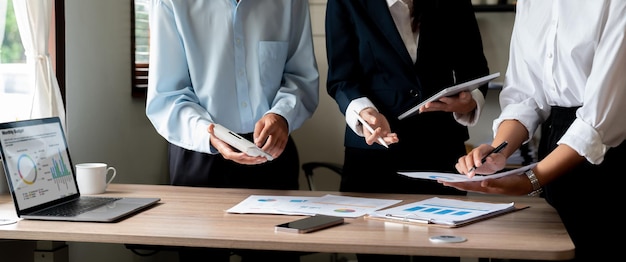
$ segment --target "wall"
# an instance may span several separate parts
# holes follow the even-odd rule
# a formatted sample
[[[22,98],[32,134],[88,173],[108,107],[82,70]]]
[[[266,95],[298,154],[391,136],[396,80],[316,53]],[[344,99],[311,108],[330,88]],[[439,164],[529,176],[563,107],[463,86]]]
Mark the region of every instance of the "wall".
[[[67,64],[67,115],[68,137],[74,163],[97,161],[106,162],[118,168],[117,183],[168,184],[166,142],[156,133],[144,114],[144,99],[131,98],[130,0],[65,0]],[[320,105],[313,117],[300,129],[293,134],[299,149],[301,162],[314,161],[342,162],[344,121],[332,99],[327,95],[324,87],[326,67],[323,30],[324,0],[311,0],[314,27],[316,55],[321,74]],[[478,13],[487,55],[493,72],[499,71],[504,74],[506,63],[508,43],[513,13]],[[172,259],[172,254],[165,252],[152,257],[142,257],[135,255],[121,245],[85,243],[70,243],[70,261],[82,261],[86,258],[93,262],[106,261],[167,261]],[[478,126],[471,128],[471,143],[491,140],[490,122],[499,111],[497,104],[497,91],[488,94],[488,107]],[[325,184],[336,184],[335,180],[323,180]]]

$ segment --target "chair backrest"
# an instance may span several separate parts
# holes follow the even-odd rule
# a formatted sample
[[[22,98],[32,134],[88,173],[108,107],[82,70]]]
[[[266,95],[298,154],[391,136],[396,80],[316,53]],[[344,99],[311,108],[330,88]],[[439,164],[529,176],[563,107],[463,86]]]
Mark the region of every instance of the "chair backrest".
[[[340,176],[341,176],[343,172],[341,164],[329,162],[309,162],[302,164],[302,168],[305,174],[309,188],[312,192],[316,190],[316,188],[313,177],[314,173],[314,170],[318,168],[325,168]]]

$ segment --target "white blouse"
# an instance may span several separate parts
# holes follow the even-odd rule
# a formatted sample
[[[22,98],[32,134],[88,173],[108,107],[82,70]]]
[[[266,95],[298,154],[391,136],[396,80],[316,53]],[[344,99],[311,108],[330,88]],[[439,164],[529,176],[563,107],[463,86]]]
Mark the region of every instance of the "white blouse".
[[[590,162],[596,164],[601,163],[608,148],[618,146],[626,139],[626,70],[626,1],[596,0],[591,1],[521,0],[517,2],[517,13],[512,35],[509,61],[503,89],[500,96],[501,114],[493,123],[494,134],[501,122],[507,119],[517,119],[528,129],[531,136],[548,117],[552,106],[571,107],[580,107],[576,113],[576,119],[558,143],[570,146]]]

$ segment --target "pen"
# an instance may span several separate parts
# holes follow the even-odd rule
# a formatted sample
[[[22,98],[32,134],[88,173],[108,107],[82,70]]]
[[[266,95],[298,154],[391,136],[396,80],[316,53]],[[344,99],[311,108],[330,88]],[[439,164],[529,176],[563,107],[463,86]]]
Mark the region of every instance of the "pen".
[[[398,220],[406,222],[410,222],[427,224],[431,224],[434,222],[430,219],[426,218],[410,218],[406,216],[399,216],[391,214],[386,214],[385,217],[389,219]]]
[[[485,163],[488,156],[494,153],[498,153],[509,144],[508,143],[507,141],[504,141],[481,159],[481,163]],[[468,173],[470,173],[474,171],[474,170],[478,167],[474,166],[468,170]]]
[[[355,109],[354,113],[355,113],[358,120],[362,125],[368,129],[368,131],[372,133],[372,135],[375,131],[359,114]],[[379,136],[378,138],[378,142],[382,145],[388,148],[388,144],[385,142],[383,138]]]

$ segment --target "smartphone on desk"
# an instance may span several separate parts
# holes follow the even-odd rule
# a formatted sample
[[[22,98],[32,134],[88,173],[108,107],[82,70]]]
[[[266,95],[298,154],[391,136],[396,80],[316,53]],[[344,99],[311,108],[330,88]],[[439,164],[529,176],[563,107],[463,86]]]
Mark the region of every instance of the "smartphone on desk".
[[[304,233],[307,233],[342,224],[344,223],[344,218],[340,217],[321,215],[317,215],[309,217],[289,222],[277,225],[276,224],[275,231],[278,232]]]

